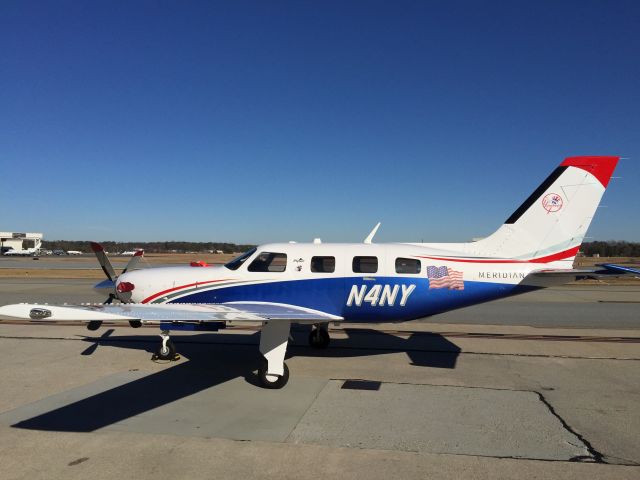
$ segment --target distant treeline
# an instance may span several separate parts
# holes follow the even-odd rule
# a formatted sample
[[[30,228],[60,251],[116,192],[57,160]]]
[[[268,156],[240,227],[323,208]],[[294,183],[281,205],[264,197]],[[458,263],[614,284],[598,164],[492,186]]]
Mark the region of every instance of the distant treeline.
[[[146,253],[179,253],[194,252],[198,253],[222,251],[224,253],[233,253],[246,251],[255,245],[240,245],[232,243],[206,242],[186,242],[178,241],[156,242],[121,242],[105,241],[101,243],[108,252],[114,253],[134,250],[140,248],[144,249]],[[640,257],[640,242],[615,241],[595,241],[582,243],[581,252],[588,257],[597,254],[603,257]],[[73,250],[82,251],[87,253],[91,252],[88,241],[77,241],[60,240],[56,241],[43,241],[43,248],[51,250],[59,249],[64,251]]]
[[[143,249],[147,253],[181,253],[192,252],[201,253],[222,251],[224,253],[233,253],[246,251],[255,245],[240,245],[232,243],[168,241],[164,242],[123,242],[105,241],[100,242],[107,252],[114,253],[139,249]],[[56,241],[42,241],[42,248],[48,250],[81,251],[87,253],[91,252],[90,246],[88,241],[55,240]]]
[[[598,254],[602,257],[640,257],[640,242],[612,241],[594,241],[592,242],[586,242],[581,245],[581,252],[586,256],[591,256]]]

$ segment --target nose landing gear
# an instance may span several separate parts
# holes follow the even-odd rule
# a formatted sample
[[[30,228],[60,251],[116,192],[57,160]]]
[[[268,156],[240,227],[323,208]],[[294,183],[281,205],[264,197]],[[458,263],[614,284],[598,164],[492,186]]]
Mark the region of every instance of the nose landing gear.
[[[174,344],[170,338],[168,330],[164,330],[160,332],[161,341],[161,345],[152,358],[154,360],[168,360],[170,361],[177,360],[181,357],[176,353],[176,348]]]

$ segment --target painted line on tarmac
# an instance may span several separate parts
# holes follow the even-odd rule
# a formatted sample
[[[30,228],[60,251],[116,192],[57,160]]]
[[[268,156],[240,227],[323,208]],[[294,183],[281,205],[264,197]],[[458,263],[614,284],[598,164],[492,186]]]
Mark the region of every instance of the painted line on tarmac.
[[[370,336],[381,335],[393,335],[401,338],[421,336],[426,337],[467,338],[497,340],[522,340],[545,341],[586,342],[609,343],[640,343],[640,337],[616,336],[561,335],[537,334],[513,334],[470,332],[431,332],[407,330],[381,329],[371,330],[357,328],[329,328],[330,332],[340,334]],[[76,322],[54,321],[4,320],[0,320],[0,324],[39,326],[82,326]],[[239,331],[260,331],[262,327],[254,326],[228,326],[217,333]],[[123,327],[122,323],[103,321],[102,326]],[[158,324],[144,323],[141,328],[158,328]],[[207,333],[194,331],[191,333]],[[31,337],[35,338],[50,338],[48,337]],[[51,337],[55,339],[64,337]],[[1,335],[0,338],[8,338]]]

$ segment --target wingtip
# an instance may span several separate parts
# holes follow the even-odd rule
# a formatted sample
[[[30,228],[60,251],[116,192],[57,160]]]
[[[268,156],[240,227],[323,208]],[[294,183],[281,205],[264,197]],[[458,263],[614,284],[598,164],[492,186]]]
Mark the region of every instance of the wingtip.
[[[144,250],[137,250],[134,254],[134,256],[138,257],[139,256],[143,256],[144,254]]]

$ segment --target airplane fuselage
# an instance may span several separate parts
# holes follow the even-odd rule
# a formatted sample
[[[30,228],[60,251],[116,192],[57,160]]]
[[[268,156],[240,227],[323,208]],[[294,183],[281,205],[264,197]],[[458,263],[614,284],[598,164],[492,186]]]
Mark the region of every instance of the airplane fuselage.
[[[9,250],[4,253],[5,256],[28,256],[36,254],[37,250],[38,249],[32,248],[31,249],[23,250],[14,250],[16,249]]]
[[[530,272],[548,266],[558,266],[558,258],[548,264],[533,260],[488,259],[465,257],[455,252],[431,248],[426,245],[396,244],[312,244],[285,243],[261,245],[238,265],[166,267],[127,272],[118,279],[118,284],[126,282],[134,287],[130,292],[132,302],[148,304],[174,303],[216,304],[250,300],[295,305],[340,316],[349,321],[405,321],[532,290],[538,287],[526,284],[525,279]]]

